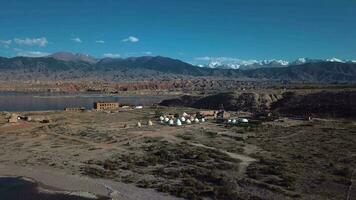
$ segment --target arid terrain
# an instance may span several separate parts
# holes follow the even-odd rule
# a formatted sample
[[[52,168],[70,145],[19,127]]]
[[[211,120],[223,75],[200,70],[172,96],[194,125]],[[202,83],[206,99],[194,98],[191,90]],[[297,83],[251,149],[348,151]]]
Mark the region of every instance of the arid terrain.
[[[0,95],[0,200],[356,200],[356,25],[356,0],[299,0],[295,1],[277,0],[270,1],[262,0],[106,0],[63,0],[57,1],[35,0],[0,1]]]
[[[178,107],[145,107],[144,109],[128,110],[123,109],[113,112],[94,111],[76,112],[54,111],[17,113],[23,116],[29,116],[33,119],[40,118],[48,119],[48,123],[20,120],[16,123],[8,123],[7,119],[11,113],[1,113],[0,118],[0,176],[22,176],[34,179],[45,185],[65,191],[86,192],[116,199],[254,199],[356,199],[356,188],[354,184],[356,164],[356,124],[353,118],[314,118],[308,121],[301,118],[279,116],[272,119],[255,119],[248,113],[231,112],[233,117],[251,117],[249,123],[237,126],[232,126],[217,122],[213,118],[203,122],[180,126],[168,126],[159,122],[158,117],[164,114],[196,113],[199,109]],[[153,126],[147,125],[148,120],[152,120]],[[137,127],[137,122],[142,122],[142,127]]]

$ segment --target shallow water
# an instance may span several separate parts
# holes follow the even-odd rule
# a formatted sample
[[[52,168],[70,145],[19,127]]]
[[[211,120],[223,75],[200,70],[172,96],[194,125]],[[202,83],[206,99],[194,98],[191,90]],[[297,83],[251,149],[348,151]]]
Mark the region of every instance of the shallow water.
[[[0,92],[0,111],[32,111],[55,110],[62,110],[67,107],[84,107],[87,109],[93,109],[93,103],[97,101],[106,101],[117,102],[125,104],[142,105],[146,106],[158,103],[168,97],[158,96],[108,96],[97,94],[72,94],[74,95],[67,94],[63,95],[46,93],[27,93],[5,92]]]
[[[93,199],[70,195],[55,193],[57,194],[43,193],[42,193],[37,190],[38,184],[34,182],[29,181],[19,178],[7,177],[3,177],[1,178],[0,179],[0,199],[3,200],[93,200]],[[100,197],[99,200],[105,200],[109,198]]]

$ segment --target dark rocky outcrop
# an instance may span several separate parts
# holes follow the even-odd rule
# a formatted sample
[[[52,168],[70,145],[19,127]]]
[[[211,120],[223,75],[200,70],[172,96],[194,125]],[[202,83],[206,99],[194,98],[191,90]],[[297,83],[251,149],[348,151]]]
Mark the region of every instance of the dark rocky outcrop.
[[[299,94],[292,92],[286,92],[282,94],[254,93],[256,92],[237,92],[221,93],[199,98],[200,97],[183,96],[182,98],[166,100],[159,104],[165,106],[183,106],[201,109],[212,109],[216,110],[222,107],[226,110],[231,111],[243,111],[256,112],[269,110],[277,112],[283,115],[297,116],[301,116],[305,117],[310,116],[333,117],[341,117],[352,118],[356,117],[356,91],[323,91],[311,93]]]
[[[199,97],[186,96],[182,96],[181,98],[166,100],[160,103],[160,105],[165,106],[183,106],[196,108],[201,109],[210,109],[217,110],[223,108],[230,111],[251,111],[251,112],[269,109],[270,105],[274,102],[281,98],[281,95],[273,94],[262,94],[250,92],[230,92],[228,93],[221,93],[204,97],[199,98]]]
[[[235,92],[231,92],[229,93],[222,93],[215,95],[205,97],[200,99],[194,103],[192,107],[196,108],[211,109],[219,109],[223,107],[224,109],[234,111],[258,111],[262,110],[269,109],[271,103],[278,100],[282,96],[274,94],[263,94],[251,92],[241,92],[243,93]]]
[[[282,99],[276,102],[272,105],[272,109],[283,114],[291,115],[306,116],[312,115],[316,116],[331,117],[356,117],[356,91],[341,91],[337,92],[323,91],[320,92],[302,95],[303,94],[290,93],[286,93]]]
[[[163,106],[172,107],[193,107],[194,103],[200,99],[202,97],[194,96],[185,95],[179,98],[178,98],[163,100],[159,105]]]

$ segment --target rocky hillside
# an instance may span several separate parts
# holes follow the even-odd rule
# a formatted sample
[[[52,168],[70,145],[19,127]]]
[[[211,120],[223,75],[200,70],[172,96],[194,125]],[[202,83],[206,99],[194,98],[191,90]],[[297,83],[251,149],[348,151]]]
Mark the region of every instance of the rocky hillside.
[[[193,104],[193,107],[198,108],[214,109],[218,109],[222,107],[227,110],[238,111],[258,111],[266,109],[269,109],[270,105],[274,102],[281,98],[281,95],[250,92],[243,92],[241,93],[232,92],[228,93],[222,93],[202,98],[197,101]]]
[[[305,94],[298,94],[291,92],[287,92],[280,94],[247,92],[237,93],[239,92],[224,93],[198,98],[199,97],[184,96],[177,99],[164,100],[159,104],[163,106],[184,106],[202,109],[212,109],[216,110],[222,107],[226,110],[231,111],[243,111],[256,112],[268,110],[277,112],[283,115],[300,116],[308,117],[309,116],[336,117],[356,117],[356,91],[341,91],[339,92],[324,91]]]
[[[231,111],[251,111],[251,112],[264,110],[269,109],[272,103],[282,98],[282,95],[250,92],[231,92],[227,93],[221,93],[204,97],[197,98],[199,97],[184,96],[180,98],[176,99],[165,100],[160,103],[160,105],[165,106],[184,106],[202,109],[212,109],[216,110],[222,108]]]
[[[201,97],[197,96],[193,96],[185,95],[183,96],[178,98],[163,100],[159,105],[163,106],[172,107],[193,107],[194,105]]]
[[[324,91],[320,92],[314,93],[304,95],[292,93],[285,93],[283,98],[273,104],[272,107],[274,110],[284,114],[290,115],[307,116],[311,115],[327,117],[356,117],[356,91],[349,91],[331,92]]]

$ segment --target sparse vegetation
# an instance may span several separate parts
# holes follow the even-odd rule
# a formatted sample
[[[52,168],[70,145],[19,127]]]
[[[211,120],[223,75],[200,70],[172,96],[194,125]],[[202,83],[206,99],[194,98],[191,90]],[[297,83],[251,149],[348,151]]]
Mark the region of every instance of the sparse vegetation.
[[[219,199],[221,197],[232,199],[236,198],[237,191],[230,184],[237,184],[233,176],[227,176],[227,173],[233,174],[237,171],[239,161],[217,151],[193,146],[185,143],[173,144],[166,141],[150,141],[150,145],[141,147],[142,154],[140,153],[113,156],[110,160],[106,160],[103,162],[88,162],[98,166],[105,171],[96,170],[99,167],[84,169],[85,174],[93,173],[93,176],[112,177],[114,178],[119,177],[123,180],[118,169],[125,170],[129,170],[137,174],[141,174],[152,175],[163,180],[158,182],[142,179],[135,180],[136,184],[141,187],[146,187],[155,188],[159,191],[168,192],[174,195],[190,199],[201,199],[206,197]]]
[[[312,121],[284,118],[279,121],[252,121],[242,126],[227,126],[210,121],[188,126],[176,127],[156,125],[149,127],[135,127],[138,120],[155,118],[155,108],[146,108],[141,111],[135,110],[109,114],[102,112],[69,113],[61,112],[49,113],[51,119],[57,119],[47,124],[29,123],[22,127],[2,126],[0,159],[6,164],[35,167],[39,166],[97,178],[103,178],[135,185],[141,188],[149,188],[176,196],[191,199],[323,199],[328,198],[334,200],[342,199],[344,194],[350,183],[352,170],[355,166],[355,144],[354,122],[342,119],[316,119]],[[164,113],[196,113],[195,109],[177,108],[159,108]],[[128,123],[129,127],[123,128]]]

